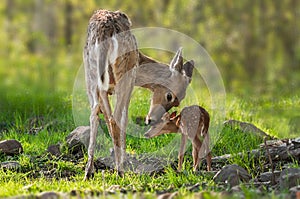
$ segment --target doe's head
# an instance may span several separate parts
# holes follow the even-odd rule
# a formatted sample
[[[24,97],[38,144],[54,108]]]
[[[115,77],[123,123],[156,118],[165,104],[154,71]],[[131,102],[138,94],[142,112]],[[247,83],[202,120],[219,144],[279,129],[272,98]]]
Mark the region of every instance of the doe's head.
[[[147,124],[154,125],[160,120],[164,113],[168,111],[173,107],[177,107],[184,98],[186,94],[186,90],[191,81],[194,65],[194,61],[192,60],[183,63],[182,48],[180,48],[176,53],[169,65],[169,76],[161,82],[159,82],[152,87],[153,94],[149,111],[147,115],[145,123]]]

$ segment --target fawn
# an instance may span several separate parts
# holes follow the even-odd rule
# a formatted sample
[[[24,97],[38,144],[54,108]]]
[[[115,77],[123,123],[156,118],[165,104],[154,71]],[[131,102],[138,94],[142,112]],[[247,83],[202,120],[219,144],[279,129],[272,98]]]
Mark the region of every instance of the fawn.
[[[153,93],[146,123],[151,125],[160,120],[164,113],[173,107],[178,106],[185,95],[187,87],[191,81],[194,64],[193,60],[183,63],[182,52],[181,47],[177,52],[169,65],[161,63],[141,53],[138,49],[135,37],[130,30],[131,23],[128,17],[123,13],[118,11],[114,12],[105,10],[96,10],[90,19],[87,30],[87,37],[83,55],[87,93],[90,104],[91,111],[90,118],[90,138],[88,150],[88,160],[85,171],[85,180],[93,175],[94,171],[94,167],[93,162],[97,131],[99,125],[98,116],[102,112],[114,145],[115,163],[117,172],[121,175],[123,174],[123,164],[125,156],[126,142],[126,128],[128,121],[128,110],[131,94],[134,86],[138,86],[149,89]],[[112,110],[108,96],[115,94],[116,100],[113,112]]]
[[[185,151],[186,142],[188,137],[191,140],[193,149],[192,151],[193,161],[193,170],[196,171],[200,160],[198,160],[206,155],[207,165],[207,170],[210,171],[211,169],[211,153],[209,149],[209,138],[208,131],[210,119],[209,114],[205,109],[196,105],[183,108],[180,114],[176,116],[176,112],[173,112],[171,115],[167,112],[163,115],[162,120],[152,127],[146,132],[145,137],[150,138],[163,134],[170,133],[182,133],[180,148],[178,156],[178,171],[181,171],[182,167],[183,158]],[[204,147],[201,147],[203,143]]]

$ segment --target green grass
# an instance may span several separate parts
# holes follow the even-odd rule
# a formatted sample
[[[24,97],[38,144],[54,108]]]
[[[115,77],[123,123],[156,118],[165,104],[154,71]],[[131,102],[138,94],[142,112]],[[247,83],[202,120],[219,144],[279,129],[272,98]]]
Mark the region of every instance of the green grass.
[[[16,95],[9,91],[1,100],[1,106],[0,121],[4,131],[0,133],[0,139],[15,139],[20,141],[24,148],[24,154],[12,157],[0,156],[1,162],[11,160],[18,161],[22,167],[14,171],[0,169],[0,197],[6,197],[24,194],[28,195],[53,190],[60,192],[68,192],[75,190],[83,194],[89,192],[96,192],[101,194],[103,190],[107,190],[113,185],[119,185],[129,191],[128,198],[133,197],[135,191],[149,198],[168,189],[171,193],[177,191],[180,197],[193,198],[195,194],[188,190],[189,186],[200,183],[198,193],[205,198],[221,198],[221,188],[212,181],[212,176],[204,173],[196,174],[192,172],[191,148],[187,148],[183,173],[177,173],[171,166],[166,169],[164,174],[152,176],[145,174],[139,175],[127,172],[124,178],[117,177],[115,173],[106,170],[103,177],[101,172],[96,173],[94,180],[83,182],[85,158],[78,163],[60,158],[49,157],[45,151],[50,144],[65,143],[65,137],[76,127],[72,115],[71,96],[65,93],[51,94],[20,93]],[[253,123],[271,135],[282,138],[298,136],[297,132],[292,132],[293,127],[289,122],[292,118],[296,117],[299,110],[300,98],[296,96],[269,101],[271,99],[265,98],[255,100],[235,97],[230,95],[227,99],[225,119],[235,119]],[[135,90],[130,108],[127,142],[127,153],[138,154],[150,153],[176,159],[180,138],[177,134],[164,135],[151,139],[146,139],[142,137],[147,127],[135,124],[136,117],[147,115],[149,100],[149,91]],[[212,147],[212,152],[214,156],[230,153],[244,152],[256,148],[262,142],[262,138],[255,136],[249,132],[242,132],[238,129],[222,128],[217,125],[211,124],[210,133],[214,135],[216,139]],[[249,157],[232,156],[230,163],[238,164],[246,168],[252,176],[258,175],[254,169],[257,164]],[[72,174],[66,179],[50,178],[38,172],[40,167],[45,167],[51,169],[56,168],[55,176],[64,176],[64,171]],[[201,104],[211,113],[212,123],[217,117],[209,105],[210,101],[199,97]],[[108,147],[112,146],[106,130],[97,137],[102,141],[105,137]],[[255,191],[244,189],[244,193],[247,199],[256,196]],[[47,127],[36,134],[29,133],[31,128],[41,126]],[[33,119],[39,117],[44,118],[39,123],[32,125]],[[97,151],[97,157],[109,152]],[[269,197],[276,198],[275,193],[269,193]],[[292,167],[300,167],[296,160]],[[102,150],[109,150],[105,146]],[[67,150],[63,149],[63,153],[67,153]]]

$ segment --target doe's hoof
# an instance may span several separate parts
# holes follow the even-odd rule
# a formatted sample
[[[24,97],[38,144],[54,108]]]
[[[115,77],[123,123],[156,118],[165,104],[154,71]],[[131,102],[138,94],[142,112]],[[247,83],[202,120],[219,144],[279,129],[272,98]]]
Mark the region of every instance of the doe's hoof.
[[[86,181],[92,178],[94,178],[94,172],[86,172],[84,177],[84,181]]]
[[[118,176],[123,178],[125,175],[124,171],[120,171],[118,170],[117,172]]]
[[[89,163],[89,161],[86,166],[84,180],[89,180],[89,179],[94,177],[94,167],[93,163]]]

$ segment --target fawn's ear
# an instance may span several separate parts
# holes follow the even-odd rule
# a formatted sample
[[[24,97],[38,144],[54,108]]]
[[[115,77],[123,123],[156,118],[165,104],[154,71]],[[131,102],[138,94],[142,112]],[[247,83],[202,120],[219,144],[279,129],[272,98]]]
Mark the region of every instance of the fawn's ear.
[[[177,111],[173,111],[175,112],[172,112],[170,116],[170,120],[174,119],[176,117]]]
[[[176,118],[176,122],[175,120],[176,123],[176,126],[179,127],[181,118],[181,117],[180,113]]]
[[[162,116],[162,120],[165,121],[169,121],[170,120],[170,116],[169,112],[168,112],[164,113],[164,115]]]
[[[181,73],[182,72],[183,62],[182,51],[182,47],[180,47],[177,51],[175,55],[171,61],[170,63],[170,67],[171,71],[174,71],[175,70]]]

